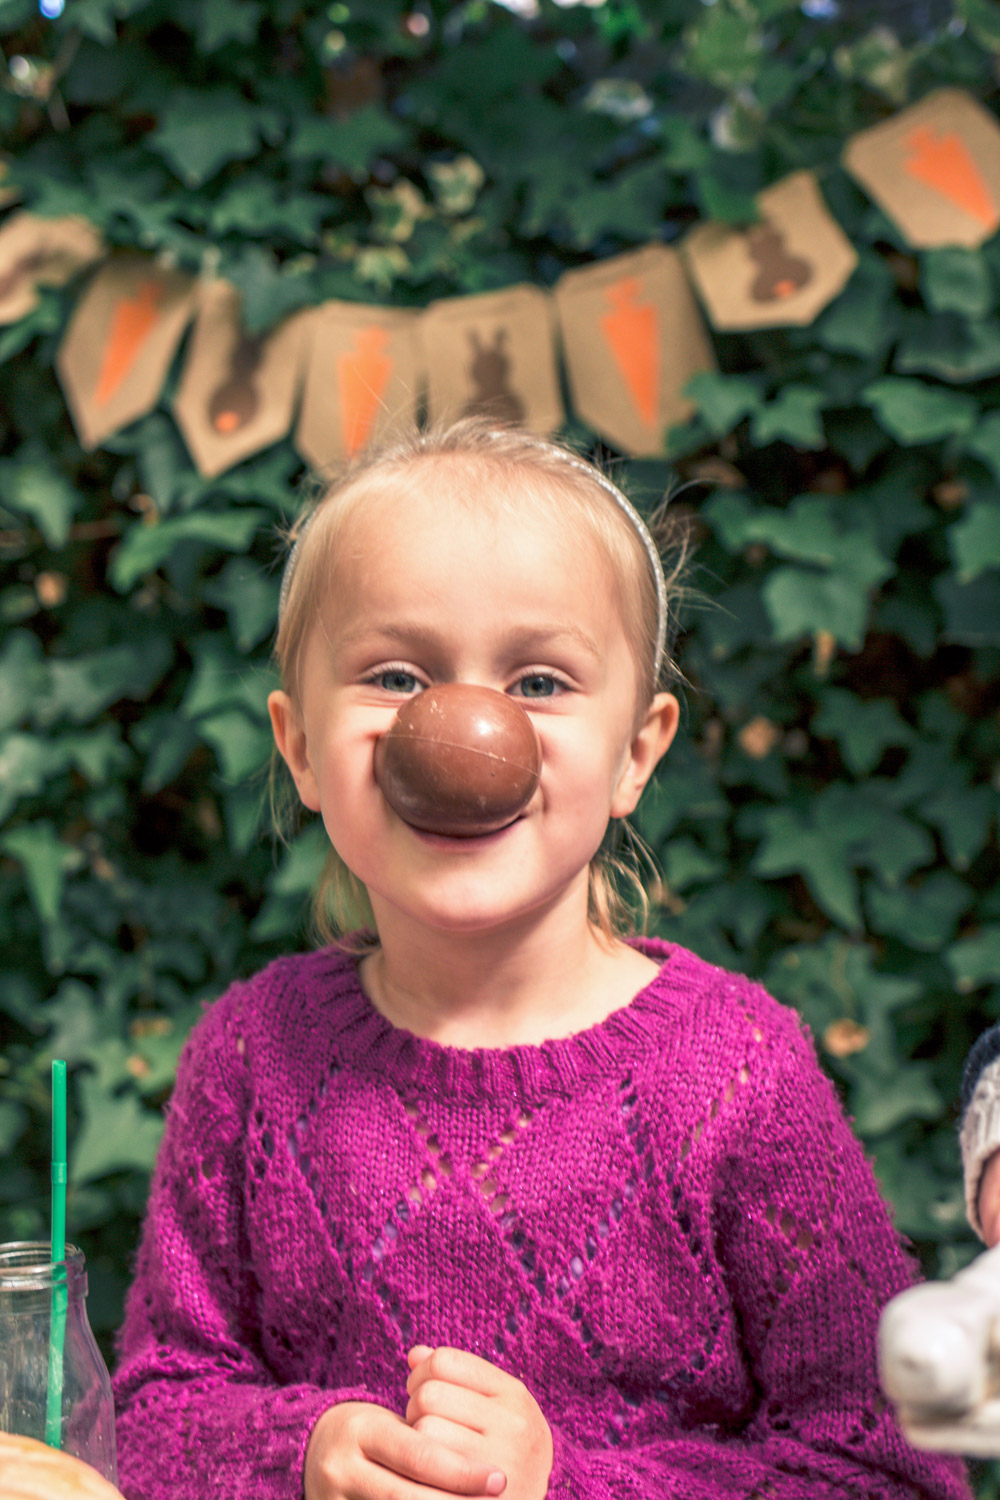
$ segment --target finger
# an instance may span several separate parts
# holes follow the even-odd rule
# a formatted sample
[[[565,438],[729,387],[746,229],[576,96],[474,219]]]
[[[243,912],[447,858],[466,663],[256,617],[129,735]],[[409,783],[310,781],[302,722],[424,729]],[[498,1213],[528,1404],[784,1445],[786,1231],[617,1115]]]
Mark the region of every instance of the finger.
[[[405,1420],[412,1427],[420,1417],[437,1416],[480,1434],[488,1430],[491,1399],[466,1387],[433,1378],[416,1381],[407,1406]]]
[[[408,1351],[407,1356],[408,1365],[411,1369],[415,1368],[418,1364],[430,1356],[433,1352],[433,1347],[424,1345],[416,1345]]]
[[[413,1368],[407,1382],[408,1393],[412,1395],[418,1384],[430,1378],[454,1384],[487,1396],[498,1395],[513,1378],[491,1363],[467,1351],[440,1345],[434,1349]]]
[[[480,1434],[466,1426],[435,1415],[427,1415],[416,1418],[411,1425],[414,1431],[433,1441],[438,1442],[470,1458],[476,1458],[479,1451],[476,1445],[481,1445],[482,1439]]]
[[[361,1437],[360,1445],[364,1457],[401,1478],[413,1480],[419,1485],[443,1491],[447,1495],[499,1495],[506,1484],[506,1476],[494,1465],[470,1458],[409,1428],[406,1424],[398,1421],[392,1424],[377,1423]],[[419,1500],[429,1500],[422,1490]]]

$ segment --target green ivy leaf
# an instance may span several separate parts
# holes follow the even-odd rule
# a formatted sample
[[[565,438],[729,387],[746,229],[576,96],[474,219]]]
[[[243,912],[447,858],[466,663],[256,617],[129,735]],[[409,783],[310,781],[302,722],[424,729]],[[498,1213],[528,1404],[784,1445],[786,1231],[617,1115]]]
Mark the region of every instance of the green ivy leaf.
[[[825,441],[823,425],[819,414],[826,402],[826,396],[823,390],[793,383],[783,387],[777,396],[754,412],[751,427],[751,440],[755,446],[762,447],[781,439],[799,448],[814,449],[823,448]]]
[[[866,358],[878,355],[898,338],[901,319],[898,306],[892,298],[892,278],[882,259],[868,255],[863,258],[844,291],[821,317],[815,326],[817,340],[825,348]]]
[[[314,301],[314,289],[308,268],[301,266],[290,269],[280,267],[272,252],[258,245],[248,245],[235,257],[224,264],[227,277],[242,295],[241,311],[245,330],[253,336],[266,331],[281,319]]]
[[[865,899],[871,925],[875,931],[894,937],[919,951],[933,952],[940,949],[952,939],[959,919],[975,899],[971,888],[947,870],[937,870],[928,875],[919,886],[885,889],[872,882],[866,889]]]
[[[52,776],[64,769],[65,761],[58,747],[39,736],[13,732],[0,742],[0,823],[5,822],[14,811],[22,798],[38,794]]]
[[[854,931],[862,926],[857,883],[850,867],[848,856],[851,839],[835,827],[827,826],[808,811],[783,807],[762,809],[759,822],[763,836],[751,863],[751,870],[764,877],[800,874],[820,907],[844,927]]]
[[[152,0],[76,0],[73,6],[72,24],[83,33],[104,44],[110,44],[116,39],[116,19],[127,17],[144,9],[150,4]]]
[[[292,161],[324,161],[338,164],[359,181],[366,177],[369,164],[376,156],[389,155],[404,143],[407,133],[404,127],[377,105],[367,104],[342,121],[313,115],[299,121],[285,148],[288,159]]]
[[[972,34],[983,47],[991,51],[1000,52],[1000,7],[992,0],[956,0],[956,16],[964,20]]]
[[[82,1117],[82,1127],[73,1142],[70,1154],[70,1181],[76,1187],[114,1173],[131,1170],[149,1171],[155,1158],[163,1128],[162,1116],[144,1108],[134,1092],[109,1093],[96,1076],[82,1074],[77,1085],[78,1096]]]
[[[225,610],[234,641],[241,652],[247,652],[266,638],[275,627],[280,580],[276,573],[267,574],[247,558],[237,557],[229,560],[218,575],[205,586],[203,594],[207,602]]]
[[[190,721],[178,714],[168,712],[148,715],[133,728],[131,737],[136,748],[146,756],[142,777],[143,792],[152,793],[160,791],[179,774],[187,763],[198,742],[197,732]]]
[[[935,1120],[941,1117],[946,1108],[940,1092],[933,1082],[931,1064],[914,1060],[888,1078],[879,1073],[861,1076],[850,1092],[850,1109],[855,1129],[866,1139],[873,1139],[891,1132],[904,1122],[915,1119]]]
[[[282,120],[277,112],[248,103],[233,89],[221,88],[214,90],[179,89],[162,112],[159,127],[149,138],[149,145],[160,154],[188,187],[199,187],[230,162],[245,160],[256,155],[262,138],[270,142],[278,140]]]
[[[316,820],[309,823],[286,850],[282,861],[270,882],[270,889],[276,895],[304,900],[315,890],[330,850],[329,838],[321,822]]]
[[[189,720],[219,713],[223,709],[236,708],[251,719],[261,724],[268,723],[266,697],[272,682],[258,664],[252,665],[235,656],[218,637],[207,634],[192,640],[194,671],[181,703],[180,712]]]
[[[971,382],[1000,372],[1000,320],[989,319],[968,323],[961,321],[953,314],[912,320],[893,357],[893,368],[903,373],[928,373],[951,383]]]
[[[683,63],[687,71],[722,89],[729,89],[754,76],[765,43],[757,16],[748,8],[737,11],[723,1],[703,12],[685,33]]]
[[[152,525],[134,524],[126,534],[112,558],[109,573],[112,584],[121,592],[126,592],[141,578],[158,568],[180,546],[186,543],[196,543],[206,548],[242,553],[248,549],[258,528],[266,518],[266,513],[259,508],[248,507],[217,512],[198,510],[178,517],[161,520]]]
[[[760,410],[762,401],[759,381],[751,377],[701,372],[693,377],[686,385],[684,394],[691,399],[709,430],[716,436],[723,436],[731,432],[743,418]]]
[[[65,477],[43,459],[29,458],[24,460],[7,460],[0,462],[0,504],[32,518],[51,548],[61,548],[68,540],[71,522],[80,502],[80,497]]]
[[[265,8],[253,0],[200,0],[195,12],[199,49],[205,53],[212,53],[231,42],[249,44],[255,40]]]
[[[0,734],[27,720],[40,694],[44,692],[48,677],[47,665],[43,662],[38,638],[24,630],[10,632],[0,652]]]
[[[922,267],[921,283],[926,302],[933,311],[962,313],[972,319],[984,317],[992,310],[995,301],[991,275],[986,259],[980,251],[955,246],[929,250],[925,254]]]
[[[31,901],[41,922],[45,924],[53,922],[58,914],[67,873],[81,865],[82,855],[62,842],[50,820],[40,821],[11,829],[0,837],[0,848],[20,864]]]
[[[1000,573],[992,571],[983,573],[965,584],[952,575],[939,576],[933,581],[933,591],[944,612],[945,620],[944,631],[945,639],[959,644],[973,646],[987,646],[1000,645]]]
[[[168,668],[172,654],[169,644],[163,637],[155,636],[147,639],[105,648],[70,659],[52,658],[49,662],[49,681],[47,691],[35,707],[34,718],[39,726],[49,726],[65,718],[80,724],[91,720],[110,705],[124,699],[143,701]]]
[[[986,844],[997,815],[997,793],[989,786],[963,784],[959,778],[945,778],[932,795],[921,800],[918,807],[919,816],[938,831],[948,859],[956,869],[967,869]]]
[[[996,480],[1000,483],[1000,411],[993,411],[986,414],[973,432],[965,446],[968,451],[983,461],[990,470]]]
[[[1000,980],[1000,925],[992,924],[950,946],[945,955],[945,960],[961,992],[966,993],[982,985]]]
[[[1000,568],[1000,504],[989,500],[981,500],[971,503],[961,518],[949,529],[949,546],[960,584],[968,583],[989,568]]]
[[[886,749],[892,746],[908,745],[913,740],[913,733],[889,700],[859,700],[855,694],[843,689],[833,687],[823,690],[820,710],[813,720],[812,729],[816,735],[832,737],[838,744],[846,764],[855,774],[865,775],[876,767]]]
[[[976,402],[970,397],[927,385],[920,380],[898,377],[886,377],[867,386],[862,393],[863,399],[871,406],[883,428],[903,445],[930,443],[951,436],[968,435],[975,426],[978,409]]]
[[[273,747],[270,731],[258,722],[254,722],[238,709],[232,708],[199,720],[198,731],[201,737],[211,745],[223,776],[228,782],[236,784],[261,772],[267,764]]]

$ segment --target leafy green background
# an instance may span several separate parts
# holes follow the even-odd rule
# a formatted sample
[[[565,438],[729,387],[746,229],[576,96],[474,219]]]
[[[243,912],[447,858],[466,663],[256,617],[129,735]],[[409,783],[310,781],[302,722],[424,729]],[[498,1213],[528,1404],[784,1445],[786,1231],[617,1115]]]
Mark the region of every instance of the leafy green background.
[[[991,0],[879,10],[826,0],[660,0],[542,8],[531,20],[484,1],[74,0],[51,22],[27,0],[0,0],[0,129],[11,181],[36,213],[85,213],[116,247],[137,247],[237,284],[252,331],[329,297],[410,305],[528,280],[550,287],[563,270],[660,238],[673,242],[700,217],[745,217],[752,192],[796,168],[812,167],[861,260],[845,291],[808,329],[715,337],[721,372],[694,381],[697,417],[670,437],[670,457],[623,466],[650,502],[678,474],[699,532],[697,598],[687,614],[685,728],[638,820],[663,867],[654,927],[713,959],[751,971],[807,1017],[899,1218],[931,1273],[950,1273],[968,1257],[954,1125],[961,1063],[970,1041],[1000,1013],[1000,896],[996,882],[1000,631],[1000,245],[915,253],[838,166],[846,138],[941,84],[962,86],[996,109],[1000,8]],[[0,944],[0,1239],[47,1234],[48,1063],[62,1055],[71,1068],[71,1230],[89,1255],[92,1319],[105,1339],[117,1320],[177,1052],[202,1003],[276,952],[302,942],[307,898],[323,852],[315,826],[284,849],[266,836],[269,650],[279,576],[277,529],[300,505],[301,464],[286,443],[210,482],[195,473],[169,412],[170,380],[161,408],[90,455],[79,449],[53,372],[54,357],[79,281],[0,332]]]

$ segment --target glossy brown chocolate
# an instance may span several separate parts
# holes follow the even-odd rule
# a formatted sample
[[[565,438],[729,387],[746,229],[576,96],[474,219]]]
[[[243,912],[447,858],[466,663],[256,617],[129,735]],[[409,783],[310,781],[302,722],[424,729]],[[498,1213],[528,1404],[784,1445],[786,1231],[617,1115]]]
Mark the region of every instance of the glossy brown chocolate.
[[[406,700],[389,730],[376,742],[374,767],[376,780],[390,807],[411,826],[428,832],[469,837],[498,830],[515,819],[527,805],[537,785],[541,767],[541,746],[529,716],[512,698],[495,690],[461,682],[434,686]]]

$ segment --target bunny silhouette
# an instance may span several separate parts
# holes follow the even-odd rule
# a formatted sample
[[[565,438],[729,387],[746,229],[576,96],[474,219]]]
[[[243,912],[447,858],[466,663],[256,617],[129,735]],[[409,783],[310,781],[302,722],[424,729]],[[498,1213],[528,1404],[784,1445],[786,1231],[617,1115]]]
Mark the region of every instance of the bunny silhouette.
[[[519,395],[508,384],[511,371],[510,359],[504,348],[507,340],[507,329],[498,327],[489,345],[482,343],[477,329],[468,330],[468,335],[472,356],[468,371],[475,391],[463,410],[465,415],[487,415],[503,422],[522,423],[526,415],[526,408]]]

